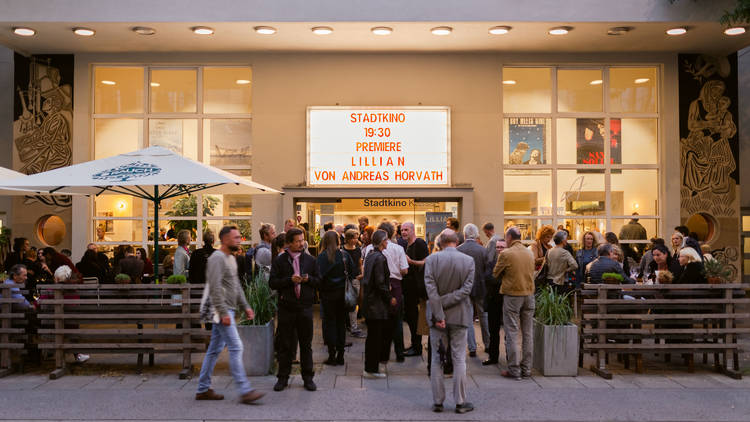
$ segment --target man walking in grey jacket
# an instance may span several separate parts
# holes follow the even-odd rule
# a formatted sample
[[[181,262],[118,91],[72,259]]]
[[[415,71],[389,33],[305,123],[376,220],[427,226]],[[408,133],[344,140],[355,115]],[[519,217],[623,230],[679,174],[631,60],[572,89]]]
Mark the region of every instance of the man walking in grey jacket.
[[[211,376],[219,354],[227,346],[230,355],[229,364],[231,373],[239,390],[241,403],[250,404],[261,398],[265,394],[253,389],[247,377],[242,360],[243,346],[238,333],[235,320],[235,312],[238,308],[244,311],[248,319],[254,319],[254,311],[247,303],[238,278],[236,258],[233,253],[238,250],[241,240],[240,231],[234,226],[225,226],[219,233],[221,244],[220,249],[214,251],[207,261],[206,268],[206,279],[211,308],[209,315],[218,315],[218,321],[214,320],[210,343],[207,349],[201,369],[196,400],[223,400],[223,395],[215,393],[211,388]]]
[[[439,362],[439,343],[450,344],[454,368],[453,377],[453,392],[456,405],[455,413],[465,413],[473,410],[473,404],[466,402],[466,366],[467,328],[472,326],[473,314],[470,296],[474,279],[475,264],[472,258],[456,250],[458,239],[454,230],[446,229],[439,235],[441,251],[425,258],[425,284],[428,296],[427,319],[430,326],[430,335],[432,362]],[[433,411],[442,413],[445,390],[442,371],[432,370],[430,376],[434,402]]]

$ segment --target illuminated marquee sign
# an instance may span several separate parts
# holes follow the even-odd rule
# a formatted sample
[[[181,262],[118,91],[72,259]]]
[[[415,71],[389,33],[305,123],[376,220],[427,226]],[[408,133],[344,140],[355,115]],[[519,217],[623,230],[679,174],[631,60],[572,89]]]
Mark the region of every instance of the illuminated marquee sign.
[[[309,185],[337,185],[376,186],[391,185],[414,186],[450,186],[450,113],[447,107],[374,108],[318,107],[309,107],[308,112],[308,145],[307,180]]]

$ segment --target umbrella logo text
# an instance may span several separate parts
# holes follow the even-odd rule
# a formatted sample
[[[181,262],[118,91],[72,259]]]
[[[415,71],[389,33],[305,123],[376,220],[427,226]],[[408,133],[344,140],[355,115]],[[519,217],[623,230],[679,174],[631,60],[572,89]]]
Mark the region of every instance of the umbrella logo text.
[[[93,179],[109,181],[126,182],[137,178],[159,174],[163,170],[159,167],[153,164],[138,161],[135,162],[119,166],[118,167],[102,171],[93,175]]]

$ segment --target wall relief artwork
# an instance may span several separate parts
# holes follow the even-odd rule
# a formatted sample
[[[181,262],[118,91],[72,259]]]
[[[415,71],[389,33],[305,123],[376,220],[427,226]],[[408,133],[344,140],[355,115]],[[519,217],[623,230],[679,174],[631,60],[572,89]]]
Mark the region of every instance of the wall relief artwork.
[[[698,213],[708,214],[719,223],[711,239],[707,239],[715,253],[732,266],[735,274],[739,265],[738,254],[731,252],[739,249],[739,196],[738,191],[739,175],[738,162],[739,158],[737,56],[733,55],[726,57],[717,57],[705,55],[679,55],[680,152],[681,162],[681,215],[683,223],[692,215]]]
[[[32,174],[70,165],[72,157],[73,83],[74,55],[37,55],[26,57],[19,54],[14,54],[15,72],[14,122],[13,126],[14,138],[14,167],[19,171],[26,174]],[[36,202],[57,208],[71,207],[71,198],[60,196],[36,196],[26,198],[25,205]]]

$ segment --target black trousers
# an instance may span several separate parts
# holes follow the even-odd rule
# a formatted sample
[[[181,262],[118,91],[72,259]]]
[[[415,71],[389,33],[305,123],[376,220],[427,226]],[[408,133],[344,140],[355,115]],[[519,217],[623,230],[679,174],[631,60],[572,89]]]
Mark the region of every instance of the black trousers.
[[[302,378],[312,378],[314,374],[312,348],[311,344],[313,335],[313,316],[311,307],[296,309],[285,308],[281,307],[278,312],[278,324],[279,344],[280,348],[278,356],[279,366],[277,375],[280,379],[289,377],[291,372],[292,360],[296,352],[295,331],[297,340],[299,344],[301,372]]]
[[[422,349],[422,336],[417,333],[419,314],[418,306],[419,300],[415,292],[404,291],[404,318],[409,328],[411,338],[410,347],[411,348],[421,353]]]
[[[500,345],[500,331],[503,320],[502,311],[503,295],[494,295],[487,298],[487,307],[486,311],[488,314],[489,344],[487,351],[489,355],[489,360],[497,361],[499,359]]]
[[[346,336],[346,321],[348,318],[348,313],[346,312],[344,296],[333,299],[329,298],[322,299],[323,311],[323,326],[325,342],[328,346],[329,350],[335,350],[343,353],[344,349]]]
[[[389,359],[387,355],[383,356],[383,343],[385,338],[390,335],[387,325],[388,325],[388,320],[380,320],[366,319],[367,329],[367,337],[365,343],[365,361],[364,368],[366,372],[375,373],[379,372],[379,362]]]

